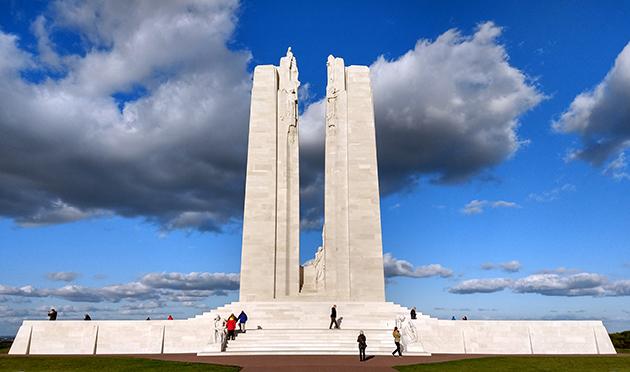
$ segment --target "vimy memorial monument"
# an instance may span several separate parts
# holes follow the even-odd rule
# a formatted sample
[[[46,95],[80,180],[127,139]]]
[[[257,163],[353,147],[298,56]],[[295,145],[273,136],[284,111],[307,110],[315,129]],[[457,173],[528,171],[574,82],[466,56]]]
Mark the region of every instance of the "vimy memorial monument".
[[[322,245],[306,264],[300,265],[299,130],[298,97],[299,77],[296,59],[290,49],[277,66],[265,65],[256,67],[253,74],[248,145],[239,300],[186,320],[23,321],[11,349],[10,354],[144,354],[195,353],[199,355],[332,354],[356,354],[358,332],[363,329],[369,341],[369,355],[386,355],[392,352],[392,328],[400,328],[403,351],[409,355],[429,355],[433,353],[469,354],[614,354],[615,350],[601,321],[440,320],[419,312],[416,319],[410,319],[408,308],[386,301],[383,262],[376,135],[369,67],[363,66],[345,66],[343,58],[328,56],[325,121],[324,220]],[[247,332],[238,334],[234,340],[227,340],[223,320],[231,314],[239,314],[242,309],[248,314]],[[331,329],[330,311],[335,304],[338,328]]]

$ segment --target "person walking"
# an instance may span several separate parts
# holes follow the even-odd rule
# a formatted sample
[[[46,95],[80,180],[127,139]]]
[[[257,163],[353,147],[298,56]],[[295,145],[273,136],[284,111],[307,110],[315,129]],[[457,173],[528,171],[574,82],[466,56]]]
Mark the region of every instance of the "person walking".
[[[339,326],[336,319],[337,317],[336,305],[333,305],[331,309],[331,313],[330,315],[331,321],[329,327],[329,329],[332,329],[333,325],[334,325],[337,330],[339,327]]]
[[[396,347],[396,348],[392,353],[393,357],[397,353],[402,357],[401,347],[400,343],[401,337],[401,335],[397,327],[394,327],[394,329],[392,335],[393,335]]]
[[[244,333],[246,333],[246,323],[248,319],[248,318],[245,312],[243,311],[242,310],[238,317],[238,322],[240,331]]]
[[[235,332],[237,320],[236,316],[233,314],[231,314],[226,323],[227,333],[227,337],[228,341],[230,338],[235,341]]]
[[[365,351],[367,346],[366,340],[366,336],[364,334],[363,330],[361,330],[359,335],[357,339],[359,351],[360,361],[365,361],[366,359]]]
[[[417,319],[416,308],[417,307],[413,307],[411,310],[410,315],[412,320],[413,319]]]
[[[57,318],[57,311],[53,308],[51,308],[47,315],[48,315],[50,321],[55,321]]]

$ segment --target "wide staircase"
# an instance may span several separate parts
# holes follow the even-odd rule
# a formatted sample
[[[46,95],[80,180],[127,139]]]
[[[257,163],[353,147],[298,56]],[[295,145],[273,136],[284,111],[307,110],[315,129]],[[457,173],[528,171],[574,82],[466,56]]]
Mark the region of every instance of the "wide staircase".
[[[391,353],[395,347],[391,333],[396,323],[396,319],[402,315],[409,317],[409,309],[390,302],[351,302],[337,303],[337,319],[341,325],[339,329],[329,329],[331,302],[299,302],[279,301],[275,302],[255,302],[247,303],[235,302],[197,316],[196,318],[214,318],[218,315],[225,319],[231,314],[238,316],[243,309],[248,315],[247,329],[246,333],[237,333],[236,339],[228,341],[225,351],[221,353],[214,351],[200,352],[199,355],[209,355],[226,354],[230,355],[283,354],[315,355],[320,354],[353,355],[358,353],[357,337],[362,329],[367,337],[367,355],[386,355]],[[428,353],[417,351],[412,355],[428,355]],[[418,313],[418,318],[429,318],[428,316]]]

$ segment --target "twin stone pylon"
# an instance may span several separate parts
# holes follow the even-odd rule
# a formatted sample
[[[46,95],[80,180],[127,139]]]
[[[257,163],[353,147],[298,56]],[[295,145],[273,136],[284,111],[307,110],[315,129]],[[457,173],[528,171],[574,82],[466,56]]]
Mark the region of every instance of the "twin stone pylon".
[[[329,56],[327,63],[328,81],[326,93],[325,196],[323,243],[313,259],[303,266],[299,265],[299,156],[297,91],[299,84],[296,60],[289,48],[286,56],[281,58],[280,66],[264,65],[255,67],[251,102],[240,282],[240,302],[256,301],[294,300],[384,301],[384,281],[374,115],[369,70],[366,66],[345,66],[343,59]]]

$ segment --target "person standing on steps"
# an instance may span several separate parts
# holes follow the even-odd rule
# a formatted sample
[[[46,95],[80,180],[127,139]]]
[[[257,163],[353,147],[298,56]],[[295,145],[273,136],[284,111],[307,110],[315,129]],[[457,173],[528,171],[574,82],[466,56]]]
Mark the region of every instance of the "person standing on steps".
[[[237,320],[236,316],[233,314],[231,314],[226,324],[227,332],[227,339],[235,340],[235,331]]]
[[[366,340],[366,336],[364,334],[363,330],[361,330],[359,335],[357,339],[359,350],[360,361],[365,361],[366,359],[365,351],[367,346]]]
[[[413,319],[418,319],[416,318],[417,316],[416,311],[416,307],[413,307],[411,310],[410,315],[412,320]]]
[[[243,309],[239,315],[238,317],[239,327],[240,331],[244,333],[246,332],[246,323],[248,319],[247,315],[246,314]]]
[[[47,315],[48,315],[50,321],[55,321],[57,318],[57,311],[53,308],[51,308]]]
[[[394,357],[397,352],[401,358],[402,357],[400,341],[401,339],[401,335],[397,327],[394,327],[394,329],[392,335],[393,335],[396,347],[396,348],[392,353],[392,354]]]
[[[337,317],[336,305],[333,305],[331,309],[331,313],[330,315],[331,321],[329,327],[329,329],[332,329],[333,323],[336,329],[340,328],[339,327],[339,326],[336,319]]]

